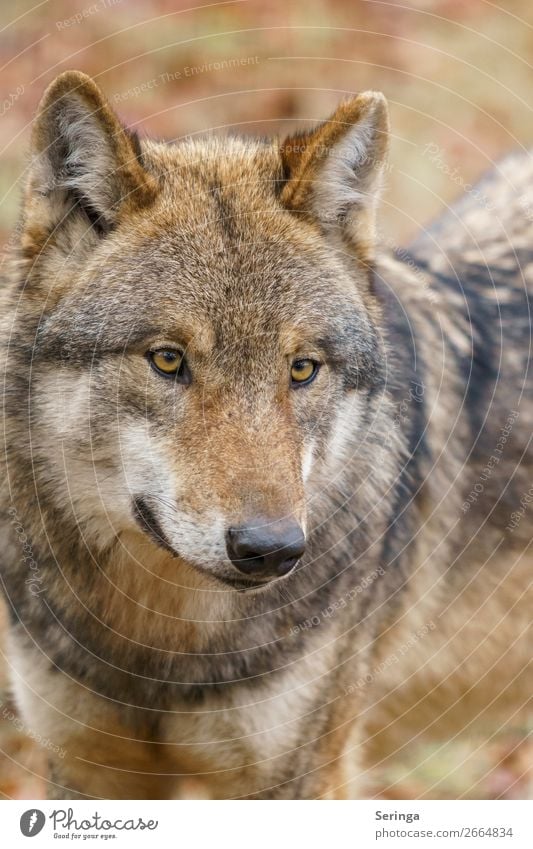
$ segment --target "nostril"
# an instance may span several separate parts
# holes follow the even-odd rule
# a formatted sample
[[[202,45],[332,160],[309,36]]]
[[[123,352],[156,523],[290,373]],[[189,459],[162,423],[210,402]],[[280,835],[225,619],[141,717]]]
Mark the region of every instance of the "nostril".
[[[294,567],[300,558],[296,556],[294,556],[281,562],[278,567],[278,575],[281,576],[288,574]]]
[[[263,579],[285,575],[292,570],[305,551],[305,538],[299,524],[289,520],[274,522],[256,520],[253,525],[229,528],[226,535],[226,545],[228,557],[240,572]]]
[[[251,560],[262,560],[264,557],[264,552],[257,550],[257,546],[254,547],[253,542],[246,528],[230,528],[227,534],[226,545],[229,557],[232,561]]]
[[[264,560],[264,554],[254,551],[249,551],[245,550],[241,555],[242,559],[258,561],[260,560]]]

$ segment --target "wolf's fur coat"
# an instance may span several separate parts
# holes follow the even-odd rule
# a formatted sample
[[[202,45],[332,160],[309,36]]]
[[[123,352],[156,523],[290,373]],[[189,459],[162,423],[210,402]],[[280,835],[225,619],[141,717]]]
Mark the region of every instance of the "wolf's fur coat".
[[[491,722],[509,723],[525,710],[531,691],[531,488],[533,407],[530,373],[533,171],[530,157],[512,157],[484,182],[485,205],[467,198],[417,241],[403,261],[375,247],[374,216],[387,149],[387,111],[383,96],[368,92],[345,102],[323,126],[282,141],[210,137],[169,145],[143,140],[124,130],[95,84],[83,75],[69,71],[49,86],[35,122],[23,212],[1,291],[3,400],[2,581],[10,615],[9,656],[13,689],[26,723],[67,753],[51,762],[50,796],[340,798],[363,793],[365,769],[426,731],[444,735]],[[261,515],[268,522],[289,514],[306,530],[307,552],[292,574],[253,592],[230,586],[235,570],[225,555],[225,528]],[[157,376],[145,355],[155,347],[176,346],[185,354],[192,378],[187,387]],[[291,390],[287,372],[294,357],[309,357],[322,364],[312,384]]]

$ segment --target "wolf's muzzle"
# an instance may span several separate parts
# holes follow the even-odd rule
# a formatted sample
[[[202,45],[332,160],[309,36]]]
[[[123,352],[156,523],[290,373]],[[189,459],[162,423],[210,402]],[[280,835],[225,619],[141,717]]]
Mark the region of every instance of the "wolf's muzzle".
[[[248,525],[229,528],[226,534],[226,548],[229,559],[240,572],[255,580],[263,581],[287,575],[294,567],[305,551],[305,538],[301,527],[293,520],[268,521],[259,519]]]

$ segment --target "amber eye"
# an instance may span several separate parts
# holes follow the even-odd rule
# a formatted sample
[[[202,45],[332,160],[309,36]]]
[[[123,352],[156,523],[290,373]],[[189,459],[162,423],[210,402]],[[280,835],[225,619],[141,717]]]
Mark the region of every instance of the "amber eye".
[[[319,368],[319,364],[310,359],[301,359],[293,362],[291,369],[291,379],[293,387],[298,387],[310,383],[315,378]]]
[[[179,351],[171,349],[159,349],[154,351],[150,351],[148,354],[149,361],[156,372],[166,377],[174,378],[182,383],[190,383],[190,373],[187,366],[184,355]]]

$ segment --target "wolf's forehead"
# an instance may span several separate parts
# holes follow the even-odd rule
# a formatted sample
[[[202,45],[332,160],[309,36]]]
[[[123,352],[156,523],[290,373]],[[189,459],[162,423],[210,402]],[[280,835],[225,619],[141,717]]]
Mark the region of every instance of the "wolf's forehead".
[[[153,236],[126,252],[119,240],[115,248],[99,258],[91,269],[89,277],[82,280],[61,301],[42,327],[43,334],[50,340],[67,336],[81,343],[87,351],[103,349],[120,351],[141,344],[150,338],[191,345],[209,355],[213,352],[245,353],[250,346],[263,350],[278,348],[296,349],[302,341],[341,335],[345,323],[352,320],[357,303],[335,288],[339,280],[307,257],[285,254],[286,245],[258,247],[258,242],[246,245],[227,242],[218,249],[214,235],[204,247],[180,231],[168,228],[158,237]]]
[[[160,173],[162,190],[153,208],[128,223],[109,238],[89,270],[90,285],[84,278],[65,301],[61,313],[68,324],[97,329],[112,322],[118,345],[150,330],[171,337],[175,328],[182,337],[197,337],[211,326],[218,342],[240,337],[275,341],[284,330],[310,322],[318,333],[326,313],[335,321],[348,305],[342,276],[347,274],[324,247],[319,235],[281,205],[277,185],[279,155],[272,147],[253,142],[214,139],[207,143],[198,143],[168,148],[147,143],[147,167]]]
[[[272,140],[265,141],[248,138],[208,136],[197,140],[187,140],[177,144],[169,145],[146,140],[143,144],[143,160],[148,168],[169,181],[184,179],[188,184],[207,185],[219,182],[226,185],[237,185],[243,182],[258,182],[282,179],[283,169],[279,150]]]
[[[174,222],[187,230],[199,229],[206,220],[210,226],[217,222],[223,227],[230,217],[252,215],[266,208],[282,210],[277,201],[283,175],[283,168],[279,152],[273,144],[234,138],[223,139],[212,137],[196,141],[188,141],[170,146],[147,144],[144,160],[149,170],[158,176],[161,189],[159,209]]]
[[[139,250],[134,263],[151,277],[154,268],[171,290],[176,285],[185,297],[203,298],[214,301],[248,298],[250,303],[258,303],[275,293],[288,295],[293,286],[302,296],[305,286],[311,286],[321,270],[326,275],[330,264],[315,230],[284,208],[280,201],[277,183],[277,159],[266,153],[266,164],[260,154],[242,156],[231,157],[191,155],[190,161],[174,163],[173,177],[165,183],[159,200],[151,211],[148,229],[142,217],[136,224],[131,245],[138,244]]]
[[[147,144],[145,160],[148,168],[159,176],[160,195],[149,215],[149,239],[145,252],[164,264],[162,270],[166,278],[178,265],[184,278],[194,277],[208,295],[211,281],[216,285],[215,297],[223,291],[230,296],[249,283],[258,299],[262,281],[264,289],[294,280],[294,286],[316,277],[316,269],[324,266],[321,248],[322,240],[316,229],[285,207],[280,198],[285,176],[277,144],[246,139],[213,137],[171,146]],[[138,221],[136,237],[142,238],[146,223],[142,219]]]

